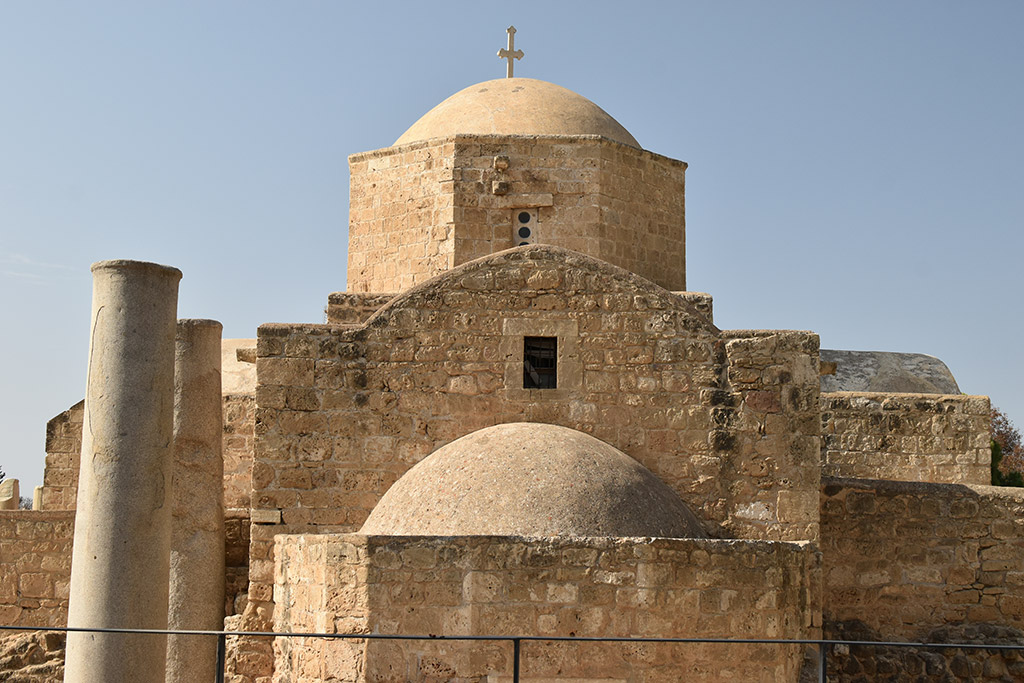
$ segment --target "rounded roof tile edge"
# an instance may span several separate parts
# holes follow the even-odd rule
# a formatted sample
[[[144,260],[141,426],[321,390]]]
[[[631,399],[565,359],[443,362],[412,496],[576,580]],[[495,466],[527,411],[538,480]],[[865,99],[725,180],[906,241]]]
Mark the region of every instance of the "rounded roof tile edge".
[[[568,89],[546,81],[524,78],[502,78],[471,85],[445,99],[421,117],[395,141],[395,145],[447,136],[457,133],[542,135],[547,134],[582,135],[598,135],[637,148],[642,147],[631,134],[611,116],[592,101]]]

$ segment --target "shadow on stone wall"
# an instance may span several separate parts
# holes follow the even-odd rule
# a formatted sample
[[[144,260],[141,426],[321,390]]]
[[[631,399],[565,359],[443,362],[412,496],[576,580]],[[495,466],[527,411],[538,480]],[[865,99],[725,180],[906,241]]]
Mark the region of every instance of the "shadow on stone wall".
[[[948,648],[939,649],[881,646],[833,646],[828,654],[828,680],[832,682],[853,683],[882,683],[900,681],[940,682],[969,681],[988,682],[992,681],[1009,682],[1024,680],[1024,651]],[[921,632],[913,641],[935,643],[1024,644],[1024,632],[1013,628],[991,624],[952,625]],[[880,634],[859,621],[825,622],[825,638],[837,640],[883,640]]]

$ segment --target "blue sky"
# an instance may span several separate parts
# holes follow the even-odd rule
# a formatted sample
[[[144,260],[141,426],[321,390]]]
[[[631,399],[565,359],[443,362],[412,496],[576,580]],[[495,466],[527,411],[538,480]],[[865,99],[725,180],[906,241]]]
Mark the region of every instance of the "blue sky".
[[[719,327],[812,329],[826,348],[928,352],[946,361],[965,392],[989,394],[1020,426],[1024,425],[1024,323],[1021,318],[1024,193],[1024,3],[1004,1],[722,2],[395,3],[289,2],[10,2],[0,3],[0,303],[3,308],[0,465],[29,493],[42,479],[45,422],[84,396],[92,262],[112,258],[152,260],[182,269],[179,316],[221,319],[227,337],[251,337],[262,322],[322,322],[327,293],[345,288],[349,154],[388,146],[418,117],[447,96],[473,83],[505,75],[497,55],[509,23],[519,28],[516,46],[526,53],[515,74],[554,82],[588,96],[620,121],[648,149],[687,162],[688,288],[713,293]]]

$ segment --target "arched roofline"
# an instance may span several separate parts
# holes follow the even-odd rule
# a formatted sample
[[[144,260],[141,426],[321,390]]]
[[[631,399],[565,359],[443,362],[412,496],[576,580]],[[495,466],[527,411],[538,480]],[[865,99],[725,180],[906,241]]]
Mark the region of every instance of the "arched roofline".
[[[442,292],[460,288],[460,283],[476,273],[506,265],[510,267],[525,261],[536,261],[545,262],[568,269],[582,269],[602,277],[609,285],[605,291],[609,293],[640,294],[654,298],[658,305],[666,309],[684,312],[699,322],[702,328],[717,336],[721,331],[692,304],[680,296],[628,270],[585,254],[561,247],[549,245],[530,245],[497,252],[462,264],[429,279],[401,293],[375,312],[365,323],[366,328],[384,325],[394,311],[406,308],[415,308],[417,301],[428,299]],[[493,287],[492,292],[501,288]]]

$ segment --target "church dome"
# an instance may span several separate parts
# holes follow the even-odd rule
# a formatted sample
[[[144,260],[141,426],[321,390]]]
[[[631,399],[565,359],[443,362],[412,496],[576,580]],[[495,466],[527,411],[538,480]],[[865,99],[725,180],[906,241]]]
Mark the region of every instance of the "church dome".
[[[641,464],[615,448],[587,434],[560,426],[536,423],[510,423],[485,428],[444,445],[405,473],[383,496],[359,532],[368,535],[415,535],[438,536],[481,535],[543,537],[640,537],[705,538],[701,525],[674,491]]]
[[[458,134],[497,135],[598,135],[638,148],[639,144],[625,128],[593,102],[570,90],[545,81],[523,78],[504,78],[479,83],[455,93],[425,114],[396,141],[397,145]]]

